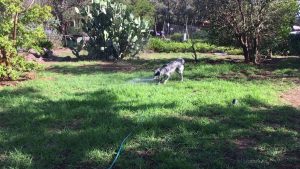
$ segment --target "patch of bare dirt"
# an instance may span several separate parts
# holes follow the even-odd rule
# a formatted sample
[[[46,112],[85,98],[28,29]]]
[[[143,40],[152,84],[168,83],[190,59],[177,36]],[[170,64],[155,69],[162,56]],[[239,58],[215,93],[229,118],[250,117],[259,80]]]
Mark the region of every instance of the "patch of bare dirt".
[[[16,81],[0,81],[0,88],[6,86],[15,86],[20,82]]]
[[[36,72],[28,72],[30,73],[26,73],[23,78],[25,80],[31,80],[36,79]]]
[[[252,139],[248,138],[239,138],[241,139],[237,139],[232,142],[237,146],[237,147],[239,150],[243,150],[249,148],[249,147],[253,147],[256,143],[256,141]]]
[[[99,65],[100,69],[100,70],[105,71],[132,71],[136,69],[135,67],[129,64],[119,63],[103,62],[101,62],[103,63]]]
[[[52,77],[42,77],[44,78],[39,78],[39,80],[48,81],[52,81],[56,79]]]
[[[72,53],[72,51],[70,49],[66,48],[61,48],[53,50],[53,54],[56,55],[60,55],[62,53]]]
[[[300,108],[300,87],[293,89],[288,91],[284,93],[280,96],[283,100],[284,101],[289,104],[293,106],[293,107]]]
[[[130,72],[136,70],[137,68],[131,64],[124,62],[120,62],[114,63],[116,62],[111,62],[97,61],[96,63],[90,64],[86,64],[70,68],[65,67],[65,68],[58,67],[55,65],[48,65],[47,70],[58,73],[69,74],[85,74],[92,73],[97,71],[102,72]]]
[[[136,152],[139,156],[144,158],[148,158],[154,155],[155,154],[154,151],[150,150],[143,150],[139,151],[136,151]]]

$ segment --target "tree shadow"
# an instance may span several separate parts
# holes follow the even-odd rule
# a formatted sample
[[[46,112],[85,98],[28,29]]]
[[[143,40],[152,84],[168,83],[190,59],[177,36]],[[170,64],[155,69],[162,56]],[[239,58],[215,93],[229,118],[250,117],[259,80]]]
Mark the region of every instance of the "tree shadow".
[[[0,112],[0,127],[1,131],[0,144],[0,159],[0,164],[5,167],[16,167],[15,158],[12,152],[17,150],[32,157],[30,168],[107,168],[113,157],[112,152],[117,149],[121,141],[129,133],[133,133],[127,142],[125,149],[114,168],[275,168],[288,165],[292,168],[296,168],[299,161],[299,124],[300,111],[291,107],[281,106],[272,106],[259,100],[246,96],[240,101],[241,105],[234,106],[213,104],[201,105],[194,109],[171,113],[167,115],[154,114],[149,118],[136,120],[137,116],[143,113],[145,109],[154,109],[164,107],[174,112],[179,105],[172,103],[163,104],[155,101],[148,104],[133,104],[119,100],[117,94],[108,89],[87,93],[79,93],[67,99],[61,100],[55,100],[47,98],[34,88],[21,88],[14,90],[0,90],[0,97],[2,105]],[[122,112],[131,112],[128,114],[122,114]],[[136,116],[134,112],[140,112]]]
[[[250,81],[267,80],[287,79],[287,80],[296,82],[296,83],[300,82],[299,80],[300,74],[300,58],[288,57],[290,58],[274,58],[270,60],[267,60],[259,65],[253,65],[244,63],[241,59],[221,58],[200,58],[200,62],[195,65],[188,65],[192,68],[200,68],[204,66],[203,70],[201,71],[191,73],[187,73],[186,76],[188,79],[197,80],[201,80],[205,78],[217,78],[231,81],[242,80]],[[216,71],[218,73],[212,73]]]
[[[130,128],[134,128],[134,124],[128,119],[119,117],[113,108],[117,98],[115,94],[108,90],[101,90],[94,93],[87,93],[78,98],[63,100],[50,100],[39,93],[30,88],[23,88],[12,91],[1,91],[0,94],[3,98],[10,97],[10,99],[3,103],[3,111],[0,111],[0,117],[1,130],[8,133],[8,140],[3,142],[0,147],[1,152],[7,152],[3,155],[4,160],[0,160],[3,166],[13,166],[15,163],[9,155],[15,149],[22,151],[26,154],[30,154],[33,160],[31,166],[33,168],[75,168],[79,166],[79,162],[83,161],[87,151],[101,146],[105,151],[117,146],[122,137],[128,133]],[[100,164],[107,166],[107,161]],[[22,101],[19,100],[21,95]]]
[[[252,65],[246,64],[237,59],[232,59],[200,58],[198,63],[196,63],[191,59],[185,59],[186,62],[185,67],[184,78],[192,80],[201,80],[205,79],[216,78],[231,81],[249,81],[272,80],[284,79],[298,83],[300,75],[300,62],[299,58],[290,58],[280,59],[274,58],[275,62],[264,63],[260,65]],[[53,65],[46,70],[48,71],[63,74],[95,74],[100,72],[103,73],[116,73],[120,72],[129,73],[141,71],[153,71],[165,64],[175,59],[130,59],[119,62],[98,62],[94,64],[84,64],[86,63],[71,65]]]
[[[107,73],[126,72],[131,72],[136,69],[132,66],[128,64],[108,63],[97,63],[97,64],[77,65],[78,66],[73,65],[69,66],[71,65],[65,66],[67,65],[60,66],[62,65],[55,65],[48,68],[47,71],[48,71],[61,74],[72,74],[76,75],[85,74],[95,74],[100,72]]]
[[[283,69],[289,68],[294,69],[299,69],[300,65],[300,58],[298,57],[287,57],[285,58],[273,58],[264,62],[263,61],[263,66],[270,70]]]
[[[164,64],[165,64],[175,60],[173,59],[155,59],[151,60],[141,59],[133,59],[129,60],[126,60],[118,62],[97,62],[96,64],[92,64],[74,65],[53,65],[46,69],[48,71],[56,73],[65,74],[92,74],[101,72],[106,73],[126,72],[129,73],[137,71],[153,71],[156,69],[160,67]],[[187,60],[188,64],[192,62],[192,60]]]

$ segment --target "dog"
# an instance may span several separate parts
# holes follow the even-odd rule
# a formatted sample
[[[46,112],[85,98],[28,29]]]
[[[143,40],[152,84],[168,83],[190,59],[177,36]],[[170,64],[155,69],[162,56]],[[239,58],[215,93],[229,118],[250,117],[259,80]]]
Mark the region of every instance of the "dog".
[[[171,75],[172,74],[176,71],[180,76],[181,77],[181,81],[183,81],[183,74],[185,61],[183,60],[185,59],[179,58],[178,59],[167,64],[166,64],[159,68],[154,71],[154,79],[158,81],[158,83],[161,83],[166,84],[166,83],[169,79]]]

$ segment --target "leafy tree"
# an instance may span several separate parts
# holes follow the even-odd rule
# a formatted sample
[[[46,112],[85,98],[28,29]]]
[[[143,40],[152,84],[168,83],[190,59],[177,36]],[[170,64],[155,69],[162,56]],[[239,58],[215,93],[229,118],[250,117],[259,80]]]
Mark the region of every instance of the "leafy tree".
[[[144,19],[148,21],[150,25],[153,25],[154,21],[155,9],[154,5],[148,0],[132,0],[129,7],[132,9],[133,13],[135,16],[139,16]]]
[[[288,35],[288,33],[298,11],[298,5],[296,0],[246,0],[212,0],[206,2],[207,9],[209,10],[209,17],[212,24],[212,28],[217,31],[224,32],[224,30],[239,43],[243,50],[245,62],[251,62],[258,63],[260,59],[262,48],[272,48]]]
[[[47,0],[46,4],[50,5],[53,9],[52,12],[54,16],[58,19],[60,23],[57,28],[59,32],[65,35],[66,34],[68,34],[67,26],[69,21],[73,19],[76,14],[72,11],[74,11],[73,8],[77,6],[83,6],[91,2],[91,0]]]
[[[30,1],[14,0],[0,0],[0,66],[7,71],[13,69],[13,62],[15,57],[17,57],[17,48],[26,49],[33,48],[39,51],[39,47],[38,45],[41,39],[45,38],[43,24],[47,19],[51,18],[51,7],[47,6],[42,7],[36,4],[34,4],[34,0]],[[6,73],[8,77],[10,73]]]
[[[125,4],[128,8],[135,16],[139,16],[142,18],[147,20],[151,25],[154,21],[155,11],[155,7],[154,3],[151,2],[151,0],[150,1],[148,0],[115,0],[115,2],[117,2]]]

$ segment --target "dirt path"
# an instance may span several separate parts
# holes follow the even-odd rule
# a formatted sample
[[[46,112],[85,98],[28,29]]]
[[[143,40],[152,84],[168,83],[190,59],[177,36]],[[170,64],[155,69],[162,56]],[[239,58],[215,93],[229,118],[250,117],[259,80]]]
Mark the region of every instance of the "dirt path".
[[[281,98],[287,103],[293,106],[293,107],[300,108],[300,87],[293,89],[286,92],[281,95]]]

